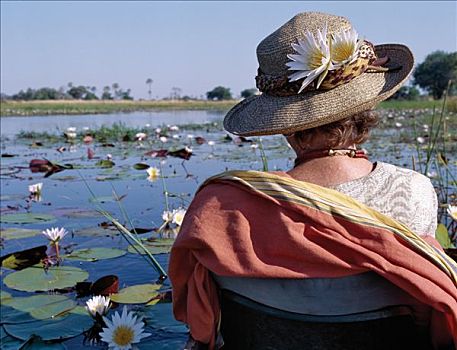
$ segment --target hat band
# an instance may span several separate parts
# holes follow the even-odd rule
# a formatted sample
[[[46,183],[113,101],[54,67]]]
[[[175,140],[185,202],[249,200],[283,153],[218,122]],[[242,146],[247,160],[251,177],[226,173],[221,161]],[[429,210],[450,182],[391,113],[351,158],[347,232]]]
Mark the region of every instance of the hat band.
[[[340,85],[347,83],[356,77],[364,73],[389,72],[401,69],[401,66],[386,68],[388,67],[381,67],[389,61],[389,57],[377,58],[373,45],[365,40],[366,45],[364,54],[359,56],[356,60],[335,70],[329,71],[320,86],[316,89],[316,83],[310,84],[299,93],[314,91],[330,90]],[[291,82],[287,75],[281,76],[276,76],[265,74],[259,66],[257,76],[255,77],[256,83],[256,87],[262,92],[274,96],[292,96],[298,94],[302,86],[303,79]]]

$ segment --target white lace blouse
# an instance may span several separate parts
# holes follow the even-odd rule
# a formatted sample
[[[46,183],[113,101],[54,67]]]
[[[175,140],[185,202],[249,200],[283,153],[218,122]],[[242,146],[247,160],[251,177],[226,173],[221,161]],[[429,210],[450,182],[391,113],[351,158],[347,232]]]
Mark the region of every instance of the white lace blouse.
[[[398,167],[387,163],[377,162],[374,170],[366,176],[355,180],[331,187],[331,188],[350,196],[372,208],[401,222],[406,225],[416,234],[434,236],[437,226],[437,198],[436,193],[429,179],[425,176],[411,170]]]

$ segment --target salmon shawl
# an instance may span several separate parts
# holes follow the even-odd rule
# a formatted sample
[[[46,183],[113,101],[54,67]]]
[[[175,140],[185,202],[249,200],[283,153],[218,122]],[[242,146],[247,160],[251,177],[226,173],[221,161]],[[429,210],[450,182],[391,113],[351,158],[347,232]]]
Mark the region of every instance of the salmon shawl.
[[[220,315],[217,287],[211,277],[211,272],[223,276],[267,278],[336,278],[373,270],[421,302],[432,307],[431,332],[436,346],[457,340],[457,264],[442,251],[436,241],[437,248],[409,230],[406,226],[337,191],[271,173],[252,171],[230,171],[210,178],[201,186],[187,212],[180,231],[171,252],[169,267],[169,274],[173,289],[173,307],[175,318],[188,324],[193,338],[213,347]]]

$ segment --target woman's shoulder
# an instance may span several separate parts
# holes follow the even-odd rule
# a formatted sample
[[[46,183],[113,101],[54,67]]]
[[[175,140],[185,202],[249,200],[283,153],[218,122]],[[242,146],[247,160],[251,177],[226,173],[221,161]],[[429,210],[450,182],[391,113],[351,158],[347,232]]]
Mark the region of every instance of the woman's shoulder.
[[[385,181],[406,185],[407,185],[413,192],[415,188],[421,188],[421,190],[425,190],[429,191],[434,189],[430,179],[426,176],[414,170],[398,166],[388,163],[378,162],[377,166],[379,173],[379,177]]]

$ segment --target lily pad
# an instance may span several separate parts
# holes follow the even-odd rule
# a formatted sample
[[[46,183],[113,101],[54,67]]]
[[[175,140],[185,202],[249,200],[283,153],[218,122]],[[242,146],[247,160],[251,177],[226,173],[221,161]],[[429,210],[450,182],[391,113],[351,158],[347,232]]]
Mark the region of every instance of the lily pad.
[[[158,303],[157,305],[145,307],[143,316],[147,324],[150,324],[152,328],[156,329],[160,329],[168,332],[183,333],[187,334],[188,330],[185,324],[176,320],[173,315],[171,303]]]
[[[156,239],[152,241],[144,241],[142,242],[145,248],[153,255],[158,254],[165,254],[170,252],[173,244],[175,240],[173,239]],[[145,253],[141,246],[137,245],[130,245],[127,250],[131,253],[140,254],[144,255]]]
[[[76,237],[77,236],[92,237],[103,237],[119,235],[120,234],[118,230],[117,229],[109,228],[105,228],[98,226],[96,227],[90,227],[79,230],[75,232]]]
[[[0,291],[0,298],[1,302],[0,304],[4,304],[3,303],[4,300],[12,298],[11,294],[5,291],[1,290]]]
[[[70,313],[68,316],[61,318],[59,317],[54,320],[37,321],[18,324],[5,324],[4,327],[5,331],[10,335],[21,340],[27,340],[34,336],[39,336],[43,341],[58,340],[62,340],[74,337],[79,335],[92,326],[93,321],[89,316]]]
[[[120,290],[119,293],[111,295],[111,300],[118,303],[125,304],[137,304],[146,303],[150,301],[160,293],[156,292],[162,287],[158,284],[142,284],[128,287]]]
[[[21,194],[7,194],[5,195],[0,195],[0,202],[15,201],[21,200],[27,197]],[[0,176],[2,175],[1,173]]]
[[[61,216],[69,218],[84,218],[97,217],[101,216],[101,214],[95,210],[91,210],[82,208],[61,208],[53,211],[52,214],[56,216]]]
[[[39,291],[48,291],[56,289],[60,289],[74,286],[78,282],[82,282],[88,278],[88,273],[85,271],[79,268],[68,266],[58,266],[49,268],[46,273],[41,265],[37,265],[9,274],[4,279],[4,283],[10,288],[18,290],[30,292]]]
[[[101,168],[111,168],[116,164],[113,161],[109,160],[101,160],[97,162],[96,165],[97,166]]]
[[[42,213],[21,213],[17,214],[6,214],[1,216],[0,222],[6,223],[25,224],[38,223],[49,222],[54,221],[55,217],[51,215]]]
[[[8,228],[6,229],[0,229],[0,237],[6,240],[13,239],[19,239],[31,237],[41,234],[40,230],[27,229],[23,228]]]
[[[5,268],[16,270],[20,270],[34,265],[40,262],[44,258],[46,257],[47,245],[43,245],[41,246],[35,247],[28,249],[11,253],[1,257],[1,266]]]
[[[114,248],[105,248],[101,247],[99,248],[92,248],[82,249],[74,251],[70,254],[64,256],[65,259],[83,261],[89,261],[91,262],[99,260],[115,258],[125,255],[127,251]]]
[[[148,164],[142,163],[137,163],[133,165],[133,168],[137,170],[145,170],[149,168],[150,166]]]
[[[57,316],[69,311],[75,307],[76,302],[62,295],[50,295],[44,294],[42,295],[35,295],[28,297],[15,297],[4,300],[2,305],[8,306],[16,310],[29,314],[35,319],[42,320],[56,317]],[[10,323],[7,318],[6,321],[2,316],[2,323]]]
[[[0,326],[0,339],[1,349],[4,350],[15,350],[20,349],[24,342],[24,341],[19,340],[8,335],[2,326]]]

